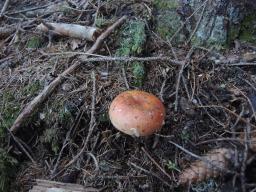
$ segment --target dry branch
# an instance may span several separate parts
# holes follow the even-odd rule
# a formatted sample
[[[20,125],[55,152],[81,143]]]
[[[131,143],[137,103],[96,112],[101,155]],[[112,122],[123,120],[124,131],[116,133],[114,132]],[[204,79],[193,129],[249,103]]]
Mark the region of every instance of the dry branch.
[[[24,108],[15,121],[12,126],[10,130],[13,132],[15,132],[20,128],[21,124],[27,120],[31,115],[46,99],[55,89],[56,87],[60,85],[63,80],[65,76],[75,71],[81,64],[81,63],[77,61],[63,72],[56,78],[46,87],[44,89],[40,94],[36,97]],[[109,36],[111,32],[115,30],[118,26],[124,22],[127,17],[123,16],[118,20],[103,33],[99,36],[94,44],[87,52],[89,54],[94,53],[99,47],[102,43],[105,38]],[[83,56],[83,60],[86,60],[87,56]]]
[[[64,36],[66,36],[81,39],[85,39],[91,41],[95,41],[95,40],[97,36],[98,30],[96,27],[84,26],[79,25],[75,24],[57,23],[41,23],[41,24],[37,26],[37,29],[44,32],[48,32],[50,31],[57,35]]]
[[[96,56],[94,57],[88,58],[85,60],[83,60],[83,57],[81,57],[82,61],[87,62],[104,62],[111,61],[116,62],[120,61],[127,62],[141,61],[144,62],[161,61],[165,61],[170,63],[173,65],[182,65],[183,63],[184,62],[171,58],[173,57],[163,56],[144,57],[113,57],[101,55],[84,53],[82,52],[57,52],[53,53],[47,52],[40,52],[44,55],[49,56],[57,56],[55,55],[67,57],[78,55],[85,56]]]
[[[7,8],[9,4],[10,0],[6,0],[0,14],[0,17],[2,17]]]

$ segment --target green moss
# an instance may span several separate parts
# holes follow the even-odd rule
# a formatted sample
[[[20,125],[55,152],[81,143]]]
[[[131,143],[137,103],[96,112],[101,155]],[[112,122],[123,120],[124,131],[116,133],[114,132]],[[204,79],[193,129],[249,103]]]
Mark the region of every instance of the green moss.
[[[174,0],[154,0],[153,3],[154,6],[158,9],[176,9],[179,5],[178,1]]]
[[[109,116],[107,112],[100,114],[99,117],[99,122],[104,123],[105,123],[110,121]]]
[[[29,84],[23,88],[22,93],[22,95],[27,96],[33,96],[39,93],[37,92],[42,88],[41,84],[38,80],[34,82]]]
[[[105,16],[98,16],[95,21],[95,26],[99,28],[105,27],[105,26],[109,25],[114,22],[115,18],[107,19],[103,17]]]
[[[0,148],[0,192],[6,192],[10,191],[10,185],[14,178],[16,172],[17,164],[18,164],[17,160],[12,157],[2,148]]]
[[[69,123],[72,118],[72,115],[69,110],[68,111],[65,107],[61,106],[63,107],[59,108],[59,112],[58,115],[59,113],[59,118],[61,122],[61,124],[66,125]]]
[[[0,126],[0,192],[5,192],[9,191],[9,186],[11,181],[12,181],[15,174],[17,161],[6,152],[5,147],[7,141],[6,140],[6,133],[7,133],[6,129],[11,127],[11,126],[16,118],[20,110],[20,105],[15,99],[15,97],[14,92],[6,91],[2,92],[4,93],[0,93],[0,107],[1,111]]]
[[[20,105],[15,99],[14,93],[12,92],[7,91],[3,92],[3,95],[1,95],[2,99],[1,104],[2,102],[2,110],[1,115],[2,115],[0,123],[0,137],[3,137],[6,131],[6,128],[10,128],[18,115],[19,112],[21,107],[20,106]]]
[[[44,131],[40,138],[40,141],[44,144],[49,147],[51,151],[55,154],[57,154],[60,148],[60,147],[62,136],[66,134],[67,129],[71,127],[73,123],[74,119],[65,102],[63,99],[59,100],[56,99],[49,103],[47,107],[42,111],[40,115],[42,120],[44,121],[46,129]]]
[[[120,46],[116,52],[116,55],[121,56],[126,56],[139,54],[142,52],[142,48],[144,44],[146,39],[145,28],[145,24],[143,21],[139,20],[137,21],[130,21],[121,31],[121,37],[119,42],[119,46]]]
[[[71,14],[75,12],[70,8],[69,9],[69,5],[68,4],[64,4],[59,6],[59,11],[61,12],[66,16],[70,15]]]
[[[134,79],[133,85],[137,87],[142,87],[144,81],[145,73],[145,67],[143,63],[137,62],[133,62],[132,65],[132,72]]]
[[[236,25],[231,25],[230,27],[229,25],[228,31],[227,44],[230,45],[234,40],[238,38],[240,29],[240,27]]]
[[[168,10],[170,11],[161,11],[159,15],[156,16],[156,32],[160,37],[164,39],[168,39],[172,37],[173,35],[181,25],[180,17],[179,16],[176,11]],[[175,42],[180,43],[178,42],[182,42],[185,40],[185,36],[182,32],[178,34],[177,34],[175,38],[174,39]]]
[[[256,20],[255,22],[256,14],[254,13],[252,14],[251,14],[245,17],[241,25],[241,31],[239,37],[239,39],[244,41],[252,43],[256,43]]]
[[[49,144],[51,147],[51,149],[56,155],[59,149],[59,145],[58,141],[59,143],[58,130],[55,128],[48,128],[50,129],[46,129],[43,134],[40,138],[41,142],[44,143]]]
[[[42,38],[37,36],[33,36],[28,40],[27,44],[27,48],[36,49],[36,48],[40,48],[42,46],[42,42],[43,42]]]

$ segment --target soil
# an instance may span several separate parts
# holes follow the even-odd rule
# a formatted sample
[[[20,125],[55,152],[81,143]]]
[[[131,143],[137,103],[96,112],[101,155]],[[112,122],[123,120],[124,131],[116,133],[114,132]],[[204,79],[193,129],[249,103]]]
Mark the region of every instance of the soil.
[[[16,161],[14,168],[17,173],[10,175],[10,191],[28,191],[34,184],[35,179],[46,179],[71,183],[77,183],[104,191],[241,191],[244,186],[249,191],[255,188],[255,157],[252,146],[240,141],[241,133],[246,133],[253,140],[251,133],[255,128],[256,111],[256,68],[252,65],[246,65],[245,54],[255,54],[256,47],[243,41],[236,46],[221,50],[185,45],[173,45],[172,49],[169,42],[158,37],[155,33],[153,14],[149,19],[145,9],[154,10],[153,4],[148,1],[137,2],[131,1],[100,1],[100,8],[97,2],[84,7],[83,1],[71,1],[64,10],[47,13],[38,13],[36,9],[34,15],[26,15],[26,11],[14,14],[13,12],[46,5],[55,1],[30,1],[11,1],[5,15],[0,19],[1,27],[14,30],[5,34],[0,32],[0,122],[1,147]],[[142,85],[136,86],[132,62],[97,62],[85,63],[73,73],[65,77],[64,81],[31,116],[15,135],[36,162],[31,161],[6,129],[10,127],[21,110],[47,86],[58,75],[77,60],[77,56],[67,52],[86,52],[94,43],[83,40],[77,40],[67,37],[52,37],[49,44],[48,34],[37,31],[36,27],[42,22],[56,22],[73,23],[91,26],[96,22],[95,16],[105,19],[100,27],[103,31],[121,15],[128,15],[128,20],[144,19],[146,23],[146,39],[141,52],[131,56],[147,57],[156,56],[169,56],[174,58],[174,51],[178,60],[184,61],[189,52],[193,51],[180,78],[180,83],[177,90],[180,67],[168,61],[144,61],[145,71]],[[162,100],[166,109],[166,120],[161,130],[153,135],[145,138],[135,138],[124,134],[115,129],[108,118],[108,108],[112,100],[120,93],[127,90],[127,82],[130,89],[140,89],[154,94]],[[207,178],[202,182],[184,186],[178,185],[179,174],[197,159],[190,153],[202,156],[212,149],[225,148],[236,151],[236,156],[226,168],[233,171],[233,174],[226,174],[216,178]],[[120,27],[109,36],[101,47],[95,54],[109,56],[113,56],[119,47],[120,31],[124,28]],[[84,145],[84,152],[75,158]],[[228,65],[232,63],[241,63],[238,65]],[[169,142],[175,142],[180,148]],[[60,151],[64,143],[64,151]],[[76,159],[71,165],[66,165]],[[244,170],[244,163],[248,169]],[[252,58],[250,62],[256,61]]]

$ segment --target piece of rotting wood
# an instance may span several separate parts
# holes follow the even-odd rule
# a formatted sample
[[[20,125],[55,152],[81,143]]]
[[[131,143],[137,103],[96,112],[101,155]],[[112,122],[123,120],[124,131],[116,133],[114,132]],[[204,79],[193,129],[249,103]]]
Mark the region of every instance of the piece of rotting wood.
[[[78,24],[57,23],[41,23],[41,24],[37,26],[37,29],[44,32],[50,32],[50,31],[54,34],[62,36],[66,36],[75,38],[88,40],[91,41],[95,41],[99,33],[99,30],[95,27],[78,25]]]
[[[36,185],[32,186],[34,187],[28,192],[97,192],[101,191],[95,188],[89,187],[85,187],[81,185],[77,184],[64,183],[52,181],[47,180],[43,180],[37,179],[36,181]]]

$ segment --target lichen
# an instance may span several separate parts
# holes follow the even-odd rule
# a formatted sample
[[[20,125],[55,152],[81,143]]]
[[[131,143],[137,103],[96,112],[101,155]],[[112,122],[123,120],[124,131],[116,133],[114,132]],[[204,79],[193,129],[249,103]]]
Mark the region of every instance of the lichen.
[[[223,47],[226,46],[227,38],[226,40],[227,34],[227,32],[224,24],[225,20],[224,16],[215,16],[213,17],[209,19],[211,20],[205,19],[203,19],[195,35],[192,39],[192,44],[195,45],[203,45],[207,47],[213,47],[218,48],[218,49]]]

